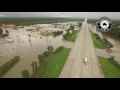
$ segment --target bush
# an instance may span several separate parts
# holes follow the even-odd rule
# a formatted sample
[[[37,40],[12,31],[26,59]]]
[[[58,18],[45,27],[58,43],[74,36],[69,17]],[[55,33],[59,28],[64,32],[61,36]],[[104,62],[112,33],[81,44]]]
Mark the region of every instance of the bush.
[[[43,54],[44,57],[48,57],[49,56],[49,52],[47,51],[46,50]]]
[[[95,38],[99,40],[100,38],[100,36],[96,33],[94,33],[94,36],[97,37]]]
[[[104,44],[105,44],[107,48],[113,48],[113,44],[106,39],[104,37],[103,41],[104,39]]]
[[[113,48],[113,44],[108,41],[108,40],[104,38],[105,39],[101,39],[99,35],[96,33],[94,33],[95,38],[102,43],[105,47],[109,49],[109,48]]]
[[[30,76],[29,72],[27,71],[29,70],[23,70],[22,73],[23,78],[29,78]]]
[[[10,34],[2,34],[2,37],[6,37]]]
[[[38,55],[39,62],[44,60],[44,56],[42,55]]]
[[[115,66],[120,70],[120,66],[119,63],[116,62],[113,56],[108,59],[110,63],[111,63]]]
[[[79,23],[79,27],[83,26],[82,25],[82,23]]]
[[[67,33],[63,35],[63,37],[66,41],[68,39],[66,38],[70,36],[69,30]]]
[[[70,30],[74,31],[75,27],[76,26],[72,25],[70,26]]]
[[[0,29],[0,34],[2,34],[3,33],[3,29],[1,27]]]
[[[95,38],[102,43],[104,43],[103,39],[101,39],[101,37],[96,33],[94,33]]]
[[[53,32],[54,36],[57,36],[63,34],[63,31],[57,31]]]
[[[62,46],[58,47],[55,51],[55,53],[57,53],[61,51],[61,50],[65,47]]]

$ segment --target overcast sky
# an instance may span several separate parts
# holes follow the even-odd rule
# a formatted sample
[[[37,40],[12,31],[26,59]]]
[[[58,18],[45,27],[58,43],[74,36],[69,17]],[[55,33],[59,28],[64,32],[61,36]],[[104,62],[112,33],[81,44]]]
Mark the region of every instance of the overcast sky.
[[[108,17],[112,19],[120,19],[120,12],[0,12],[0,17],[69,17],[84,18],[100,18],[104,16]]]

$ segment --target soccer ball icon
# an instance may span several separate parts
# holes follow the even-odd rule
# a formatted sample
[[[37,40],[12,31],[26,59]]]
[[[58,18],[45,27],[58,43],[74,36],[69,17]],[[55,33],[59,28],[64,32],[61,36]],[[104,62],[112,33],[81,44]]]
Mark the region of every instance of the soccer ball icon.
[[[100,30],[100,31],[105,32],[110,30],[112,26],[112,23],[110,19],[106,17],[102,17],[98,22],[97,25]]]

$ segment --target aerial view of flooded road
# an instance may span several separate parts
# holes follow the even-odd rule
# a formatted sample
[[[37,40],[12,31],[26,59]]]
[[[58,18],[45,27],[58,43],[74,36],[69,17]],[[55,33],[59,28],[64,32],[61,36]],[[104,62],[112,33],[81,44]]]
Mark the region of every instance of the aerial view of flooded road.
[[[0,78],[120,78],[120,12],[0,12]]]
[[[25,28],[18,28],[17,30],[10,28],[6,29],[9,31],[9,37],[13,39],[14,40],[13,42],[5,43],[0,44],[0,66],[2,65],[11,59],[15,56],[20,56],[20,61],[13,66],[15,67],[13,67],[8,71],[10,72],[5,73],[3,76],[3,78],[21,78],[22,76],[21,71],[25,69],[29,70],[29,71],[31,75],[32,71],[31,62],[36,61],[38,62],[39,61],[38,59],[38,55],[42,54],[45,50],[46,51],[48,46],[53,46],[54,48],[55,49],[59,47],[60,46],[64,46],[70,48],[72,47],[73,43],[63,40],[63,36],[62,35],[54,37],[52,35],[48,36],[40,35],[40,32],[38,31],[35,32],[27,31],[26,30],[27,27],[23,27]],[[2,38],[0,38],[0,41],[5,40]],[[64,29],[63,31],[65,32]]]

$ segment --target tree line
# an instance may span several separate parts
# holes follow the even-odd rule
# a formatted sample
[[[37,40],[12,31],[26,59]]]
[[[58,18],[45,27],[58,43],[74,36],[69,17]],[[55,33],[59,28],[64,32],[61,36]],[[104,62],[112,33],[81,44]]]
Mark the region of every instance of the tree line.
[[[101,39],[101,37],[96,33],[94,33],[95,38],[103,44],[106,48],[107,49],[113,48],[114,47],[113,44],[106,39],[105,38]]]
[[[120,22],[114,22],[112,26],[111,30],[110,30],[107,32],[102,32],[103,35],[106,35],[119,40],[120,38]]]
[[[45,24],[56,23],[61,22],[74,21],[78,21],[83,19],[75,18],[0,18],[0,25],[4,24],[2,23],[6,24],[13,23],[11,24],[19,25],[23,25],[23,26],[37,24]]]
[[[48,46],[47,51],[46,51],[43,53],[39,55],[38,54],[39,63],[38,64],[39,64],[38,66],[36,60],[35,62],[34,60],[31,64],[33,73],[38,71],[39,67],[40,69],[41,62],[42,64],[46,62],[46,58],[48,58],[53,54],[54,50],[53,46]],[[30,76],[30,74],[28,70],[24,70],[20,73],[22,73],[22,77],[25,78],[29,78]]]
[[[57,36],[63,34],[63,31],[54,31],[53,34],[55,36]]]
[[[1,66],[0,67],[0,77],[4,74],[14,65],[16,64],[14,63],[17,63],[20,59],[20,57],[19,56],[15,56],[14,58],[9,61],[5,63]]]
[[[58,47],[54,52],[54,50],[53,46],[48,46],[47,51],[46,51],[42,54],[38,55],[39,63],[38,62],[39,66],[38,66],[36,61],[33,61],[31,64],[33,72],[33,74],[38,73],[41,73],[44,68],[45,70],[46,68],[46,64],[48,66],[47,62],[50,60],[47,58],[51,58],[49,57],[55,53],[59,53],[64,47],[62,46]],[[28,70],[24,70],[20,73],[22,73],[22,77],[25,78],[30,78],[31,76]],[[43,73],[45,73],[44,71]],[[40,72],[40,71],[41,71],[41,72]]]
[[[100,32],[104,35],[109,36],[116,39],[120,39],[120,20],[112,20],[113,22],[112,23],[112,27],[110,31],[104,32]],[[96,21],[97,23],[99,19],[98,20],[96,19],[89,19],[88,22],[89,23],[96,25]]]

